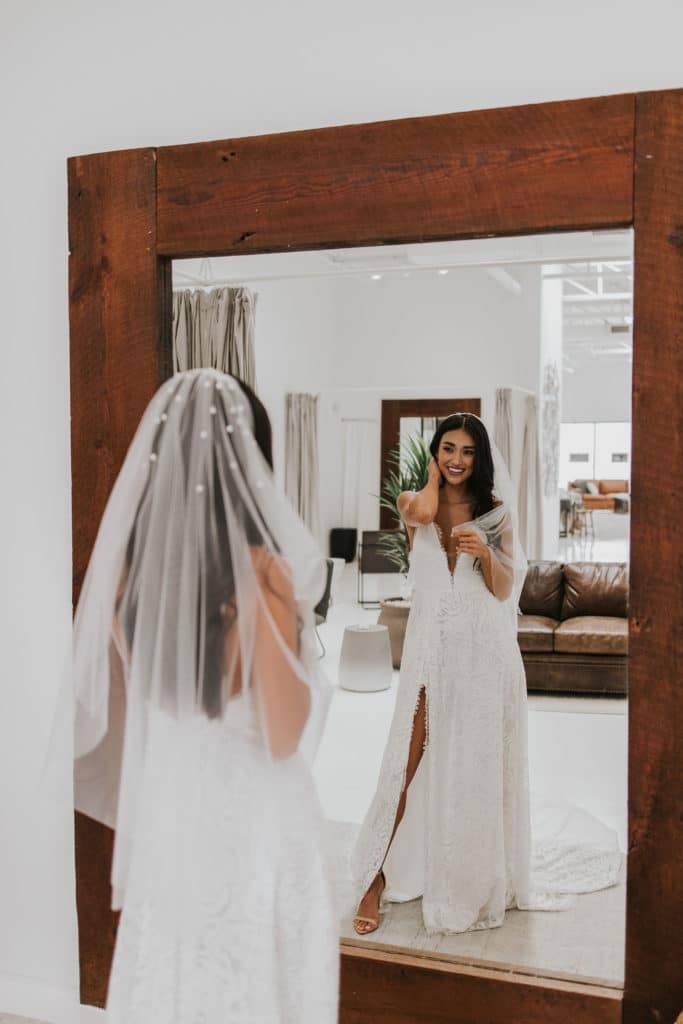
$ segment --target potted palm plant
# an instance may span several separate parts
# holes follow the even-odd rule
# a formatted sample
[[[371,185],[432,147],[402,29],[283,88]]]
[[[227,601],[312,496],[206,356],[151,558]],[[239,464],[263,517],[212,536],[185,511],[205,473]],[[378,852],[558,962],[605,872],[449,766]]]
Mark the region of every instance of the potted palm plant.
[[[428,467],[431,456],[429,448],[422,435],[413,435],[390,452],[389,461],[392,467],[381,485],[380,505],[391,512],[395,527],[381,536],[379,546],[388,559],[396,565],[397,570],[405,576],[409,568],[407,531],[397,507],[397,500],[400,493],[407,490],[420,490],[426,485],[428,478]],[[400,667],[406,625],[410,607],[409,602],[403,598],[381,600],[378,622],[388,627],[394,669]]]
[[[405,574],[408,570],[408,540],[407,531],[398,511],[397,502],[400,493],[407,490],[420,490],[425,487],[428,479],[428,467],[431,456],[429,448],[422,435],[415,435],[407,438],[403,445],[399,444],[390,452],[388,460],[392,468],[381,484],[380,506],[390,510],[395,526],[393,530],[384,534],[379,542],[384,554],[397,566],[397,571]]]

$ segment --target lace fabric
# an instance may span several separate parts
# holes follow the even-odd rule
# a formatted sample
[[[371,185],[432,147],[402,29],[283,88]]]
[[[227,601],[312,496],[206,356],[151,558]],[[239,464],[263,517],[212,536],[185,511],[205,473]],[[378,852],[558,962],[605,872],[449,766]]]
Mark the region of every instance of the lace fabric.
[[[321,816],[310,771],[332,690],[317,659],[314,609],[324,589],[325,562],[317,543],[276,484],[271,464],[268,417],[257,397],[231,376],[203,367],[177,374],[156,392],[143,415],[107,503],[83,585],[75,619],[71,674],[75,701],[75,797],[77,809],[113,827],[112,906],[123,910],[110,983],[108,1019],[123,1024],[317,1023],[337,1020],[338,951],[335,904],[322,849]]]
[[[300,753],[274,764],[261,757],[260,725],[247,697],[236,700],[232,716],[216,721],[201,717],[181,722],[157,708],[150,713],[146,769],[141,783],[140,812],[108,996],[108,1020],[114,1024],[320,1024],[332,1024],[337,1018],[338,945],[333,888],[322,854],[322,817],[308,767]]]
[[[422,776],[414,795],[409,787],[407,813],[397,830],[385,866],[388,899],[422,897],[423,918],[427,932],[455,932],[501,926],[507,908],[563,910],[575,904],[573,893],[593,891],[617,883],[622,861],[615,834],[581,810],[539,819],[533,842],[528,770],[526,677],[518,644],[510,629],[508,603],[497,599],[488,589],[470,554],[460,553],[452,574],[437,532],[431,525],[416,528],[410,559],[411,609],[407,625],[396,704],[375,796],[361,828],[352,859],[355,903],[366,891],[385,859],[405,778],[405,771],[415,712],[422,686],[427,696],[428,741],[418,773]],[[407,878],[400,865],[421,864],[420,878]],[[578,820],[584,826],[581,839],[576,840]]]

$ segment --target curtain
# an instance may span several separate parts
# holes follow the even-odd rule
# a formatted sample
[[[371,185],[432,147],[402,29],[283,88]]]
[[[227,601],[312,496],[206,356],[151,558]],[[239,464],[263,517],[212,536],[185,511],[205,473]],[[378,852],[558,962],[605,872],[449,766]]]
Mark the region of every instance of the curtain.
[[[512,414],[511,403],[512,393],[510,388],[497,388],[496,393],[494,432],[494,439],[514,480],[512,462]]]
[[[223,287],[207,291],[201,289],[176,291],[173,295],[173,350],[174,372],[202,367],[210,367],[232,374],[256,390],[254,343],[254,332],[256,296],[248,289]]]
[[[363,528],[375,528],[374,522],[367,526],[363,523],[364,501],[370,489],[368,482],[371,454],[374,454],[373,437],[374,423],[362,420],[344,420],[343,424],[342,499],[341,526],[357,529],[360,533]]]
[[[314,535],[319,536],[319,487],[317,395],[288,393],[285,398],[286,405],[285,442],[285,491],[293,506]]]
[[[534,395],[528,395],[525,400],[525,411],[520,478],[518,493],[518,516],[520,541],[529,560],[541,558],[541,525],[542,519],[541,482],[537,403]]]

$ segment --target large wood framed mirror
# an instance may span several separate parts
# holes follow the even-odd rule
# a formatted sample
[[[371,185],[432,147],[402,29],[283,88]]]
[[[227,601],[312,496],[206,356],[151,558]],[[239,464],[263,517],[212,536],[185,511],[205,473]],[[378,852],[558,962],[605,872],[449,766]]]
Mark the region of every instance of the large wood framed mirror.
[[[599,316],[616,326],[614,348],[632,333],[632,364],[628,368],[630,429],[611,433],[610,473],[598,462],[596,433],[567,432],[567,484],[615,483],[630,458],[628,497],[630,536],[620,534],[629,564],[628,643],[628,702],[621,718],[627,761],[628,808],[624,807],[625,903],[609,910],[625,929],[616,973],[590,969],[587,957],[573,970],[543,959],[486,955],[486,950],[429,947],[402,940],[398,934],[342,938],[341,1022],[518,1021],[672,1021],[683,1008],[681,917],[683,895],[682,788],[683,778],[680,664],[683,553],[675,483],[683,474],[683,297],[683,90],[587,99],[224,141],[79,156],[69,160],[69,210],[74,602],[78,595],[102,511],[140,416],[159,383],[173,372],[172,286],[184,260],[240,259],[239,281],[250,278],[243,261],[268,254],[281,261],[294,254],[432,246],[527,245],[540,239],[541,256],[477,255],[476,263],[497,267],[496,286],[513,290],[521,275],[500,266],[535,264],[566,299],[567,290],[600,299]],[[78,815],[76,849],[83,1002],[103,1006],[117,923],[108,903],[112,832]],[[459,396],[493,406],[493,387],[476,392],[440,369],[432,398]],[[424,399],[423,380],[387,389],[374,385],[372,402]],[[583,369],[592,350],[584,311],[573,319],[573,348]],[[590,499],[577,511],[566,497],[564,533],[590,517]],[[613,487],[599,487],[594,509],[617,508]],[[566,547],[538,552],[538,558],[568,559]],[[531,651],[526,676],[545,671]],[[613,663],[610,678],[622,679],[624,666]],[[611,425],[623,428],[625,416],[614,413]],[[550,495],[559,526],[561,503]],[[632,298],[632,331],[624,304]]]

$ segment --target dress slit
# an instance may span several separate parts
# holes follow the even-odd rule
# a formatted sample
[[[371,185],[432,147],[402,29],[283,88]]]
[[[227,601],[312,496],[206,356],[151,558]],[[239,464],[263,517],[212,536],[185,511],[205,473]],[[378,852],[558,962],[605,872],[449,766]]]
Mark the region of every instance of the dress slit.
[[[422,684],[419,689],[408,741],[402,779],[392,818],[392,829],[378,870],[384,870],[387,883],[386,893],[389,898],[399,901],[414,898],[422,892],[422,878],[424,873],[426,792],[425,779],[428,738],[429,705],[426,685]],[[392,884],[392,874],[401,879],[401,886],[398,892]],[[407,890],[404,882],[408,872],[412,877],[412,883]],[[417,747],[415,739],[416,727],[422,734],[421,741]],[[422,722],[417,721],[422,708]]]

